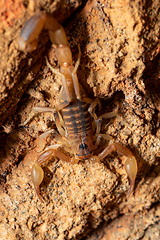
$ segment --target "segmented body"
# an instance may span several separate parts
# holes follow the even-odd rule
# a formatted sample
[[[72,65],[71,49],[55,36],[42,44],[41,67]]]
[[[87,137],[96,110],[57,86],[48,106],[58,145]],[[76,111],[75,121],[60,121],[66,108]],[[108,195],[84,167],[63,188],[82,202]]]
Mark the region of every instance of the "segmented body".
[[[77,102],[71,103],[66,107],[60,111],[61,114],[63,118],[67,134],[67,137],[71,145],[75,144],[80,147],[79,148],[75,154],[78,158],[83,159],[90,157],[92,155],[93,145],[93,137],[92,122],[90,113],[88,112],[89,104],[79,100],[75,101]],[[92,146],[89,147],[88,142],[88,141],[92,141]]]

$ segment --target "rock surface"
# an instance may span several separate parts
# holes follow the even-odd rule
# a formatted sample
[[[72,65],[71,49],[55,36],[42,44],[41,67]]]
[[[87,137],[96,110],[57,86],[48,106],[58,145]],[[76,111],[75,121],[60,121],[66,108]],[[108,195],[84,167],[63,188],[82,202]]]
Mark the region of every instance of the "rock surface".
[[[0,108],[1,121],[0,147],[1,173],[0,218],[0,239],[59,239],[80,239],[101,225],[99,239],[144,239],[159,239],[160,199],[160,128],[160,89],[159,72],[160,68],[159,57],[159,10],[159,1],[104,1],[85,1],[68,1],[67,7],[64,1],[60,2],[40,1],[36,4],[32,0],[25,6],[21,0],[15,2],[9,1],[1,11],[1,19],[0,34],[2,40],[0,44],[1,59]],[[129,184],[123,165],[125,161],[125,157],[119,157],[115,152],[100,163],[93,163],[89,160],[78,164],[71,164],[53,158],[49,163],[44,166],[45,178],[40,188],[41,194],[45,200],[44,205],[38,200],[31,182],[31,175],[30,170],[39,153],[40,148],[38,136],[47,130],[55,127],[53,119],[51,114],[38,114],[24,127],[18,126],[25,121],[34,106],[55,107],[61,84],[61,79],[50,71],[46,65],[45,58],[47,55],[53,67],[58,68],[57,60],[45,29],[40,36],[38,49],[32,53],[25,54],[19,51],[16,42],[21,27],[28,18],[41,8],[54,15],[64,25],[71,47],[74,61],[76,61],[78,54],[77,44],[80,43],[82,53],[81,62],[78,72],[79,80],[91,98],[98,97],[102,103],[101,113],[118,109],[118,115],[112,120],[104,121],[102,125],[102,133],[107,133],[117,141],[131,149],[138,162],[138,171],[134,193],[130,197],[126,196]],[[43,142],[44,147],[55,142],[54,134]],[[106,143],[102,142],[96,153],[104,149]],[[94,239],[96,235],[90,235],[85,239]]]

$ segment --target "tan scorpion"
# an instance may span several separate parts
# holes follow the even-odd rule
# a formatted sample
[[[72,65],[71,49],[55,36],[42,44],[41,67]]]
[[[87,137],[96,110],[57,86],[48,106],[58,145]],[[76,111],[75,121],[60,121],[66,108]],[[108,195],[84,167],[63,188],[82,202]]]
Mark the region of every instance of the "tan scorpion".
[[[128,193],[129,195],[133,190],[137,173],[137,161],[129,149],[117,142],[113,142],[109,145],[100,153],[94,156],[93,152],[99,143],[101,137],[105,137],[108,135],[100,134],[102,119],[109,118],[116,116],[114,112],[104,114],[99,117],[96,116],[95,109],[96,105],[101,103],[97,98],[93,101],[87,97],[86,93],[78,81],[77,74],[77,70],[80,62],[81,52],[79,46],[79,52],[78,59],[74,67],[72,63],[72,55],[65,32],[60,23],[53,17],[45,12],[41,11],[30,18],[25,24],[20,34],[18,41],[20,50],[27,52],[30,52],[36,49],[39,35],[43,28],[46,28],[49,32],[50,41],[56,46],[56,54],[60,67],[60,71],[53,69],[49,63],[47,62],[50,69],[56,74],[61,75],[62,87],[59,96],[59,103],[55,108],[39,107],[32,109],[36,112],[49,112],[53,113],[55,123],[59,133],[57,133],[58,138],[62,141],[62,144],[51,145],[48,149],[44,150],[38,158],[32,168],[31,175],[35,190],[39,199],[43,202],[42,198],[39,191],[39,186],[43,180],[44,176],[44,173],[41,165],[50,160],[53,156],[68,162],[77,163],[81,160],[89,159],[94,162],[99,162],[114,151],[117,151],[118,154],[126,156],[125,169],[130,181],[130,187]],[[69,149],[73,156],[72,158],[66,155],[59,150],[63,147]],[[25,124],[31,119],[31,115],[25,122]],[[93,124],[95,127],[95,132],[93,129]],[[47,132],[46,136],[52,131]]]

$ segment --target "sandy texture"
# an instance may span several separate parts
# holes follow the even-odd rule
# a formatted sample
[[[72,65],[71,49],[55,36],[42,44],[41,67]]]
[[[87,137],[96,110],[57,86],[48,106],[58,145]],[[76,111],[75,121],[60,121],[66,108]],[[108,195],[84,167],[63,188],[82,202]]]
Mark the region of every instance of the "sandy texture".
[[[59,239],[57,240],[80,239],[104,222],[101,226],[101,232],[96,238],[100,240],[109,239],[144,239],[158,239],[160,212],[159,208],[160,190],[160,132],[159,128],[160,120],[160,89],[159,72],[160,68],[159,57],[159,17],[158,13],[159,1],[99,1],[88,1],[85,7],[80,1],[69,1],[66,9],[65,1],[57,1],[50,5],[50,1],[39,1],[36,6],[31,0],[27,6],[20,1],[15,4],[9,1],[13,8],[6,7],[1,13],[1,36],[0,51],[2,55],[1,61],[0,106],[1,123],[0,146],[1,173],[0,217],[0,239]],[[63,162],[54,158],[44,167],[45,175],[44,181],[41,185],[41,194],[46,201],[43,205],[36,197],[31,180],[30,170],[39,153],[40,148],[38,138],[40,134],[51,128],[56,129],[51,114],[37,114],[24,128],[18,125],[24,122],[34,106],[55,107],[61,85],[61,78],[53,75],[46,65],[44,56],[47,56],[53,67],[58,68],[57,61],[46,30],[42,32],[38,49],[31,54],[24,54],[18,50],[16,39],[24,22],[39,9],[44,9],[48,12],[53,13],[64,26],[71,46],[74,61],[76,61],[78,54],[77,44],[80,43],[82,54],[81,62],[78,72],[78,78],[90,98],[99,97],[102,103],[102,108],[99,114],[118,109],[118,115],[111,121],[104,121],[102,125],[102,133],[108,133],[118,142],[128,147],[137,159],[138,169],[134,194],[129,197],[125,196],[129,186],[128,179],[123,166],[125,158],[112,154],[100,163],[93,163],[89,160],[75,165]],[[55,143],[54,133],[43,142],[44,147]],[[106,143],[102,141],[97,153],[104,149]],[[94,239],[96,233],[84,239]]]
[[[130,213],[123,215],[120,216],[108,224],[104,223],[88,236],[85,238],[82,239],[84,240],[95,240],[99,239],[101,240],[126,239],[133,240],[137,239],[148,240],[150,239],[159,240],[160,236],[160,207],[159,203],[155,203],[149,210],[147,208],[140,212],[138,212],[134,214]]]

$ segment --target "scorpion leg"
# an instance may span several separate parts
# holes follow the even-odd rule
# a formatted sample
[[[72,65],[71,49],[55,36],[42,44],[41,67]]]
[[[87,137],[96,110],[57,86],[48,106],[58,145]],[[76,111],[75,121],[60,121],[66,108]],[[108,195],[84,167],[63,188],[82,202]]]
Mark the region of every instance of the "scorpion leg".
[[[102,137],[107,140],[111,140],[112,138],[107,134],[100,134],[101,128],[102,119],[109,119],[115,117],[117,112],[115,111],[114,111],[107,113],[100,115],[102,116],[97,117],[96,113],[95,112],[95,108],[98,104],[100,109],[101,108],[101,104],[98,98],[96,98],[92,103],[89,108],[88,110],[93,118],[94,118],[94,123],[93,127],[96,128],[96,132],[94,136],[94,138],[96,141],[95,147],[99,145],[100,141],[100,140]]]
[[[63,147],[66,151],[71,153],[70,145],[66,137],[64,137],[58,133],[58,132],[53,129],[49,130],[41,134],[39,137],[40,148],[41,150],[37,152],[41,152],[43,148],[42,145],[42,139],[46,138],[47,137],[52,133],[53,133],[57,142],[61,144],[57,144],[51,145],[44,150],[46,150],[56,148],[56,146],[59,147],[63,146]]]
[[[59,117],[59,113],[57,111],[54,113],[54,117],[56,125],[56,126],[58,130],[62,137],[63,135],[65,138],[65,131],[62,127],[62,122]]]
[[[79,55],[78,53],[78,58],[76,62],[75,66],[72,72],[72,76],[74,87],[75,92],[77,99],[81,100],[80,90],[79,86],[79,82],[77,77],[77,73],[76,73],[80,63],[81,53],[80,46],[78,43]]]
[[[112,153],[112,151],[117,151],[118,154],[123,155],[127,158],[124,165],[125,166],[125,170],[128,175],[130,182],[130,187],[127,194],[130,195],[132,192],[134,188],[136,175],[137,175],[137,162],[135,158],[129,149],[125,147],[119,143],[112,143],[103,150],[98,156],[94,156],[92,160],[99,161],[105,158],[107,155]]]
[[[96,138],[96,145],[97,147],[100,143],[100,141],[102,137],[107,140],[112,140],[112,137],[107,134],[100,134],[102,121],[104,119],[108,119],[112,118],[116,116],[116,111],[111,111],[113,112],[106,113],[98,117],[98,119],[96,121],[96,132],[94,138]]]
[[[53,108],[47,107],[33,107],[28,117],[24,123],[20,124],[20,126],[24,126],[32,119],[34,115],[40,113],[49,112],[53,113],[55,110]]]
[[[66,103],[67,101],[66,105],[62,105],[61,108],[63,108],[68,105],[71,101],[71,98],[69,90],[66,79],[64,74],[60,72],[56,69],[53,68],[49,62],[46,56],[46,61],[47,65],[53,73],[61,77],[61,79],[63,86],[66,96]]]
[[[88,109],[89,112],[96,122],[98,118],[95,112],[95,108],[98,104],[100,109],[101,109],[101,103],[99,99],[97,97],[91,104],[89,108]]]
[[[23,126],[27,124],[32,118],[35,114],[39,113],[43,113],[47,112],[55,114],[54,115],[54,119],[56,126],[58,130],[62,136],[65,136],[65,132],[63,128],[60,126],[62,125],[59,118],[57,110],[49,107],[33,107],[33,108],[30,114],[29,115],[29,116],[24,123],[21,124],[21,126]]]
[[[99,99],[97,97],[91,104],[88,110],[89,111],[91,115],[94,119],[96,121],[99,119],[109,119],[115,117],[117,113],[117,111],[115,110],[111,112],[103,114],[100,116],[98,118],[95,112],[95,108],[98,104],[100,109],[101,109],[101,104]]]
[[[43,149],[42,139],[46,138],[52,133],[56,131],[52,129],[50,130],[49,130],[43,133],[39,136],[39,142],[40,150],[36,152],[41,152]]]

